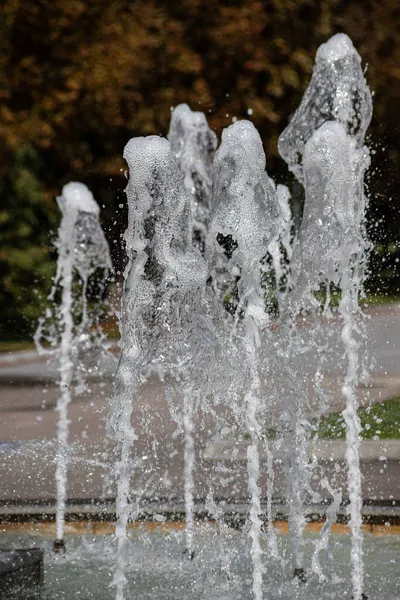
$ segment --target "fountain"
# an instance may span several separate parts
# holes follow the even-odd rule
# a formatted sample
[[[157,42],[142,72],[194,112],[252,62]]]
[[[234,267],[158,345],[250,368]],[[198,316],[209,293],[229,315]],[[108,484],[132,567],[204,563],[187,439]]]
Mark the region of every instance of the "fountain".
[[[88,314],[87,293],[89,278],[99,269],[102,273],[99,287],[103,286],[111,270],[111,262],[108,246],[99,222],[99,207],[88,188],[83,183],[71,182],[63,187],[62,195],[56,199],[63,215],[56,244],[58,251],[57,274],[48,300],[55,306],[47,309],[45,317],[41,318],[34,338],[39,354],[48,354],[57,361],[60,375],[59,383],[61,395],[58,400],[56,409],[59,413],[57,436],[56,481],[57,489],[57,536],[53,546],[58,550],[64,548],[64,531],[68,462],[69,458],[68,437],[69,424],[68,415],[68,407],[71,401],[71,386],[76,383],[76,393],[82,393],[85,387],[84,377],[86,353],[102,347],[104,341],[101,329],[96,322],[96,314]],[[81,288],[77,298],[73,290],[74,283],[78,277]],[[61,287],[61,300],[59,304],[56,297]],[[98,352],[95,361],[100,362],[100,357]],[[47,342],[47,347],[43,346],[43,341]]]
[[[296,351],[296,318],[303,310],[321,311],[316,295],[323,285],[328,292],[324,312],[330,311],[329,290],[334,287],[341,295],[338,312],[343,321],[342,337],[348,365],[342,388],[344,396],[350,509],[352,584],[354,600],[362,600],[363,578],[359,452],[360,427],[355,390],[359,375],[357,315],[367,245],[363,224],[366,203],[363,184],[369,153],[362,143],[372,113],[370,94],[361,69],[360,58],[348,37],[340,33],[318,49],[313,78],[300,106],[278,143],[281,154],[306,190],[303,221],[292,252],[287,190],[277,190],[265,171],[265,158],[259,134],[249,121],[238,121],[223,131],[221,144],[210,164],[217,145],[203,115],[182,104],[173,111],[168,142],[155,137],[132,139],[123,153],[131,171],[128,187],[129,223],[126,238],[130,261],[125,274],[124,302],[121,323],[121,356],[117,374],[118,387],[110,408],[111,431],[120,443],[120,460],[118,464],[117,528],[118,548],[115,581],[118,600],[124,599],[130,451],[136,438],[131,426],[132,402],[144,375],[151,368],[173,373],[171,403],[174,414],[180,411],[184,434],[186,535],[188,555],[193,557],[193,408],[197,396],[205,398],[212,393],[217,404],[222,401],[217,394],[221,372],[211,361],[205,362],[216,350],[203,349],[200,331],[200,318],[204,320],[208,346],[230,345],[235,349],[223,359],[223,369],[232,383],[231,407],[240,425],[248,429],[247,461],[253,598],[259,600],[263,597],[263,562],[260,481],[261,416],[267,412],[260,378],[268,371],[277,342],[271,334],[262,276],[262,261],[270,248],[276,273],[277,295],[281,311],[279,345],[285,339],[290,351],[281,360],[294,390],[287,426],[289,519],[294,555],[294,574],[301,582],[306,580],[303,562],[304,496],[309,481],[307,463],[310,429],[302,397],[304,390],[296,384],[297,374],[290,368],[292,353]],[[290,260],[285,293],[280,293],[282,270],[281,244]],[[268,517],[269,548],[277,555],[270,503]],[[269,467],[269,484],[273,483],[273,459],[267,438],[263,441]],[[200,370],[204,378],[199,393],[193,384]],[[188,191],[195,217],[191,225]],[[195,248],[204,252],[205,263]]]
[[[370,162],[364,138],[372,113],[371,96],[361,68],[361,60],[348,36],[339,33],[318,49],[312,79],[300,105],[278,142],[279,152],[306,192],[301,230],[293,237],[289,189],[268,177],[262,141],[252,122],[237,121],[223,131],[220,146],[204,115],[180,104],[172,112],[168,140],[157,136],[130,139],[123,153],[129,168],[126,249],[128,256],[120,317],[120,354],[108,407],[107,432],[115,445],[116,525],[112,548],[86,545],[71,553],[72,560],[99,561],[99,582],[91,580],[89,597],[106,598],[103,572],[109,574],[111,559],[115,563],[110,592],[117,600],[140,598],[292,599],[346,597],[361,600],[375,593],[374,581],[365,582],[365,564],[374,572],[368,548],[363,547],[360,456],[360,426],[356,388],[364,374],[361,341],[365,334],[359,305],[369,246],[364,227],[366,204],[363,179]],[[57,464],[57,548],[63,546],[68,456],[68,408],[73,380],[84,386],[86,378],[78,370],[83,350],[99,349],[104,341],[86,307],[87,281],[99,267],[104,282],[111,268],[108,247],[98,220],[99,209],[90,192],[80,183],[67,184],[58,200],[63,216],[59,232],[57,273],[50,299],[53,303],[61,287],[61,303],[41,320],[35,338],[40,352],[55,352],[59,362],[60,386]],[[135,408],[154,379],[160,385],[174,430],[162,438],[171,462],[182,456],[184,530],[166,522],[164,505],[175,501],[167,467],[161,477],[156,469],[158,440],[153,441],[154,463],[148,470]],[[342,394],[346,435],[347,486],[316,457],[319,417],[325,412],[332,394]],[[275,491],[279,487],[286,497],[281,501],[290,535],[287,543],[277,534]],[[351,540],[337,542],[332,532],[347,498]],[[324,506],[324,524],[313,538],[306,531],[308,506]],[[324,370],[334,356],[338,356],[339,387],[332,389]],[[145,514],[168,530],[167,538],[144,523],[132,534],[131,526]],[[237,522],[238,514],[245,523],[240,533],[226,523]],[[145,435],[149,432],[150,407],[144,406]],[[73,277],[80,281],[79,296],[73,297]],[[204,463],[220,451],[215,468]],[[212,441],[208,449],[198,445],[206,437]],[[145,512],[153,497],[155,508]],[[227,452],[231,467],[223,466]],[[171,579],[177,583],[170,589],[166,583]],[[50,350],[40,340],[50,341]]]

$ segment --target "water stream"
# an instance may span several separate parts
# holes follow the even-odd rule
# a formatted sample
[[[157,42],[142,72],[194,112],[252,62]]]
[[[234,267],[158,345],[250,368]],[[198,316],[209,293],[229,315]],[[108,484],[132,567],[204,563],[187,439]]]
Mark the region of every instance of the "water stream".
[[[67,494],[69,451],[69,428],[68,409],[73,393],[72,386],[76,383],[80,394],[85,386],[82,368],[82,354],[89,349],[100,348],[102,340],[101,329],[96,328],[98,316],[94,313],[89,314],[87,304],[88,281],[95,271],[101,271],[100,290],[111,269],[111,261],[107,243],[99,222],[99,207],[88,188],[83,183],[71,182],[63,187],[62,195],[56,199],[62,215],[56,246],[58,251],[57,272],[49,298],[50,305],[40,322],[34,337],[39,354],[49,354],[58,364],[60,395],[56,408],[59,414],[57,432],[56,472],[55,477],[57,489],[57,508],[56,512],[57,534],[55,545],[61,548],[63,544],[65,513]],[[73,285],[78,278],[80,286],[79,294],[74,293]],[[56,297],[61,287],[61,300]]]

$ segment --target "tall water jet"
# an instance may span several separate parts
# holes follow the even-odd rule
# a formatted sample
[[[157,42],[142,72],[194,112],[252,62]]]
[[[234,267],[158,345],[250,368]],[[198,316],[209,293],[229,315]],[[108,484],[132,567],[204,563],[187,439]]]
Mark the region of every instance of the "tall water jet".
[[[59,383],[61,395],[57,402],[56,409],[59,413],[57,434],[56,475],[57,495],[56,518],[57,538],[55,542],[55,550],[64,547],[64,519],[67,494],[67,476],[69,456],[69,430],[68,407],[71,401],[71,389],[74,378],[79,374],[78,360],[83,345],[87,346],[90,341],[92,321],[87,309],[87,287],[89,279],[98,268],[102,273],[100,280],[103,285],[112,268],[108,245],[99,221],[100,209],[89,189],[83,183],[71,182],[63,187],[61,196],[56,199],[62,215],[56,246],[58,251],[57,270],[53,286],[48,300],[56,305],[54,312],[48,307],[45,317],[41,318],[34,338],[39,354],[52,354],[57,358],[60,377]],[[73,285],[77,274],[80,280],[81,290],[79,298],[74,298]],[[61,287],[61,302],[57,305],[56,294]],[[43,340],[50,344],[50,349],[43,346]],[[76,312],[80,313],[80,320],[73,316]]]
[[[251,556],[253,564],[253,595],[256,600],[262,600],[262,576],[263,570],[261,542],[261,511],[259,481],[260,475],[260,460],[259,453],[261,434],[261,425],[258,419],[262,401],[259,368],[259,351],[262,333],[269,324],[261,282],[261,262],[271,241],[278,236],[281,226],[281,214],[273,186],[265,170],[266,161],[260,136],[250,121],[238,121],[223,131],[221,145],[214,158],[214,211],[207,240],[207,255],[211,268],[220,267],[216,277],[221,278],[225,269],[232,286],[236,285],[237,301],[234,329],[235,343],[243,347],[245,359],[245,375],[241,384],[244,395],[244,410],[246,423],[251,441],[247,449],[248,490],[250,497],[250,520]]]
[[[331,284],[342,292],[338,311],[343,320],[342,338],[348,363],[342,391],[347,406],[343,413],[346,424],[346,455],[348,466],[348,488],[350,503],[350,524],[352,532],[352,549],[351,554],[353,598],[361,600],[363,591],[363,571],[361,521],[361,483],[359,459],[359,443],[360,425],[357,413],[357,399],[355,394],[359,368],[357,333],[361,330],[357,327],[358,301],[361,294],[367,244],[363,224],[365,213],[364,174],[369,165],[368,150],[362,145],[372,114],[371,96],[361,68],[361,59],[349,38],[339,33],[319,48],[311,82],[295,115],[279,139],[279,151],[299,180],[303,182],[306,194],[303,218],[298,238],[293,253],[291,268],[291,291],[288,297],[288,311],[294,320],[302,308],[318,310],[320,305],[315,294],[324,286],[327,293],[327,307],[329,303],[329,292]]]
[[[126,580],[125,571],[125,559],[127,536],[126,527],[129,515],[130,452],[136,436],[131,423],[133,400],[150,369],[173,374],[177,380],[175,391],[181,386],[183,391],[184,426],[186,466],[185,503],[187,511],[187,531],[188,549],[191,554],[193,487],[191,471],[193,467],[193,444],[191,414],[191,363],[202,354],[202,339],[199,335],[199,323],[203,312],[202,301],[207,275],[206,265],[199,252],[192,246],[192,228],[189,198],[185,189],[182,175],[172,154],[169,142],[157,136],[131,139],[124,149],[124,157],[129,167],[130,177],[126,192],[128,200],[128,226],[125,237],[129,261],[126,268],[122,312],[120,321],[121,341],[121,353],[116,375],[116,392],[112,400],[108,426],[110,434],[116,439],[120,455],[117,467],[117,521],[116,534],[118,542],[117,561],[113,582],[116,587],[116,599],[123,600]]]
[[[184,176],[185,187],[191,199],[191,206],[193,225],[193,241],[203,254],[212,208],[212,163],[217,145],[217,136],[209,127],[204,113],[197,111],[192,111],[187,104],[181,104],[174,108],[172,112],[168,139],[171,145],[171,149]]]

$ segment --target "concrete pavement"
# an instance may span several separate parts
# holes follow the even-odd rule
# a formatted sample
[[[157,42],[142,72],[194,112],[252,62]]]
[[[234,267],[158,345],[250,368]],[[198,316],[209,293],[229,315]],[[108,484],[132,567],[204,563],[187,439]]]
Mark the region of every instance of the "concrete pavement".
[[[9,360],[0,359],[0,500],[6,513],[12,505],[36,502],[53,504],[55,496],[55,439],[58,414],[54,410],[59,392],[56,383],[57,373],[48,369],[45,362],[25,352],[20,361],[16,356]],[[171,417],[162,383],[153,377],[135,402],[132,420],[137,437],[132,454],[131,492],[156,507],[183,507],[183,434]],[[74,397],[69,409],[71,453],[69,472],[68,495],[73,503],[81,505],[93,498],[103,502],[105,506],[115,498],[115,485],[113,467],[116,458],[114,445],[105,432],[107,403],[112,391],[111,377],[113,366],[111,362],[108,366],[109,376],[100,381],[94,372],[89,380],[89,388],[83,395]],[[195,419],[196,485],[195,495],[199,507],[212,507],[214,498],[227,506],[246,507],[248,499],[246,462],[243,458],[246,442],[242,435],[222,436],[219,418],[200,410]],[[400,305],[374,309],[366,322],[370,347],[377,358],[371,387],[359,389],[360,402],[376,402],[400,394]],[[400,501],[400,453],[397,443],[384,450],[378,445],[371,444],[362,465],[364,501],[368,504],[384,503],[387,510],[396,511]],[[313,474],[313,484],[323,500],[329,496],[320,482],[327,476],[334,485],[345,487],[346,472],[342,444],[327,442],[315,450],[317,465]],[[277,447],[274,453],[275,484],[273,497],[276,507],[284,507],[286,479],[281,452]],[[265,503],[268,486],[265,459],[261,450],[262,463],[261,492]],[[234,416],[224,407],[224,421],[234,424]],[[331,377],[333,382],[340,366],[332,365]],[[333,388],[333,396],[340,395],[340,388]],[[329,327],[340,327],[340,323],[331,323]]]

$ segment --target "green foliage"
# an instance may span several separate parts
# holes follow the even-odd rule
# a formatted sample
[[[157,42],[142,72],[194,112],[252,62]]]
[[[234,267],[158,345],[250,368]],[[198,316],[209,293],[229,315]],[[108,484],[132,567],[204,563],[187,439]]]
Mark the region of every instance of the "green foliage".
[[[18,340],[20,341],[6,341],[0,341],[0,356],[2,352],[3,353],[15,352],[32,350],[36,349],[33,341],[24,340],[24,341]]]
[[[232,122],[232,117],[251,118],[260,132],[267,155],[267,169],[278,181],[294,183],[277,152],[277,138],[301,99],[311,75],[315,52],[320,44],[341,30],[350,36],[368,68],[367,78],[374,95],[374,114],[368,143],[373,150],[368,193],[370,198],[369,232],[375,244],[379,240],[383,248],[372,255],[370,289],[399,294],[400,276],[398,268],[400,219],[398,191],[400,187],[400,144],[399,127],[400,77],[400,13],[395,2],[368,0],[273,0],[267,3],[260,0],[187,0],[165,3],[154,0],[95,0],[38,0],[32,1],[2,0],[0,67],[0,213],[2,290],[0,300],[6,312],[8,330],[22,326],[21,315],[33,318],[38,312],[38,302],[34,300],[33,287],[44,291],[43,279],[52,272],[47,227],[54,227],[55,212],[49,201],[68,180],[82,180],[90,186],[99,202],[106,205],[102,215],[117,241],[126,224],[116,224],[115,214],[121,201],[115,190],[124,188],[122,149],[131,136],[168,133],[170,107],[185,102],[206,112],[211,125],[218,133]],[[120,251],[112,244],[117,271],[122,271]]]
[[[0,176],[0,196],[2,200],[0,215],[0,304],[2,308],[2,320],[0,326],[0,336],[15,339],[27,337],[43,309],[42,301],[49,291],[54,270],[54,262],[50,256],[49,237],[49,230],[56,225],[57,211],[55,206],[49,206],[43,193],[39,179],[40,173],[40,165],[37,154],[32,147],[26,146],[21,148],[12,156],[6,173]]]
[[[361,422],[363,439],[400,439],[400,398],[396,398],[385,402],[375,404],[367,408],[359,409],[358,413]],[[345,436],[345,425],[343,417],[341,413],[332,413],[322,419],[317,430],[319,438],[328,438],[343,439]]]

